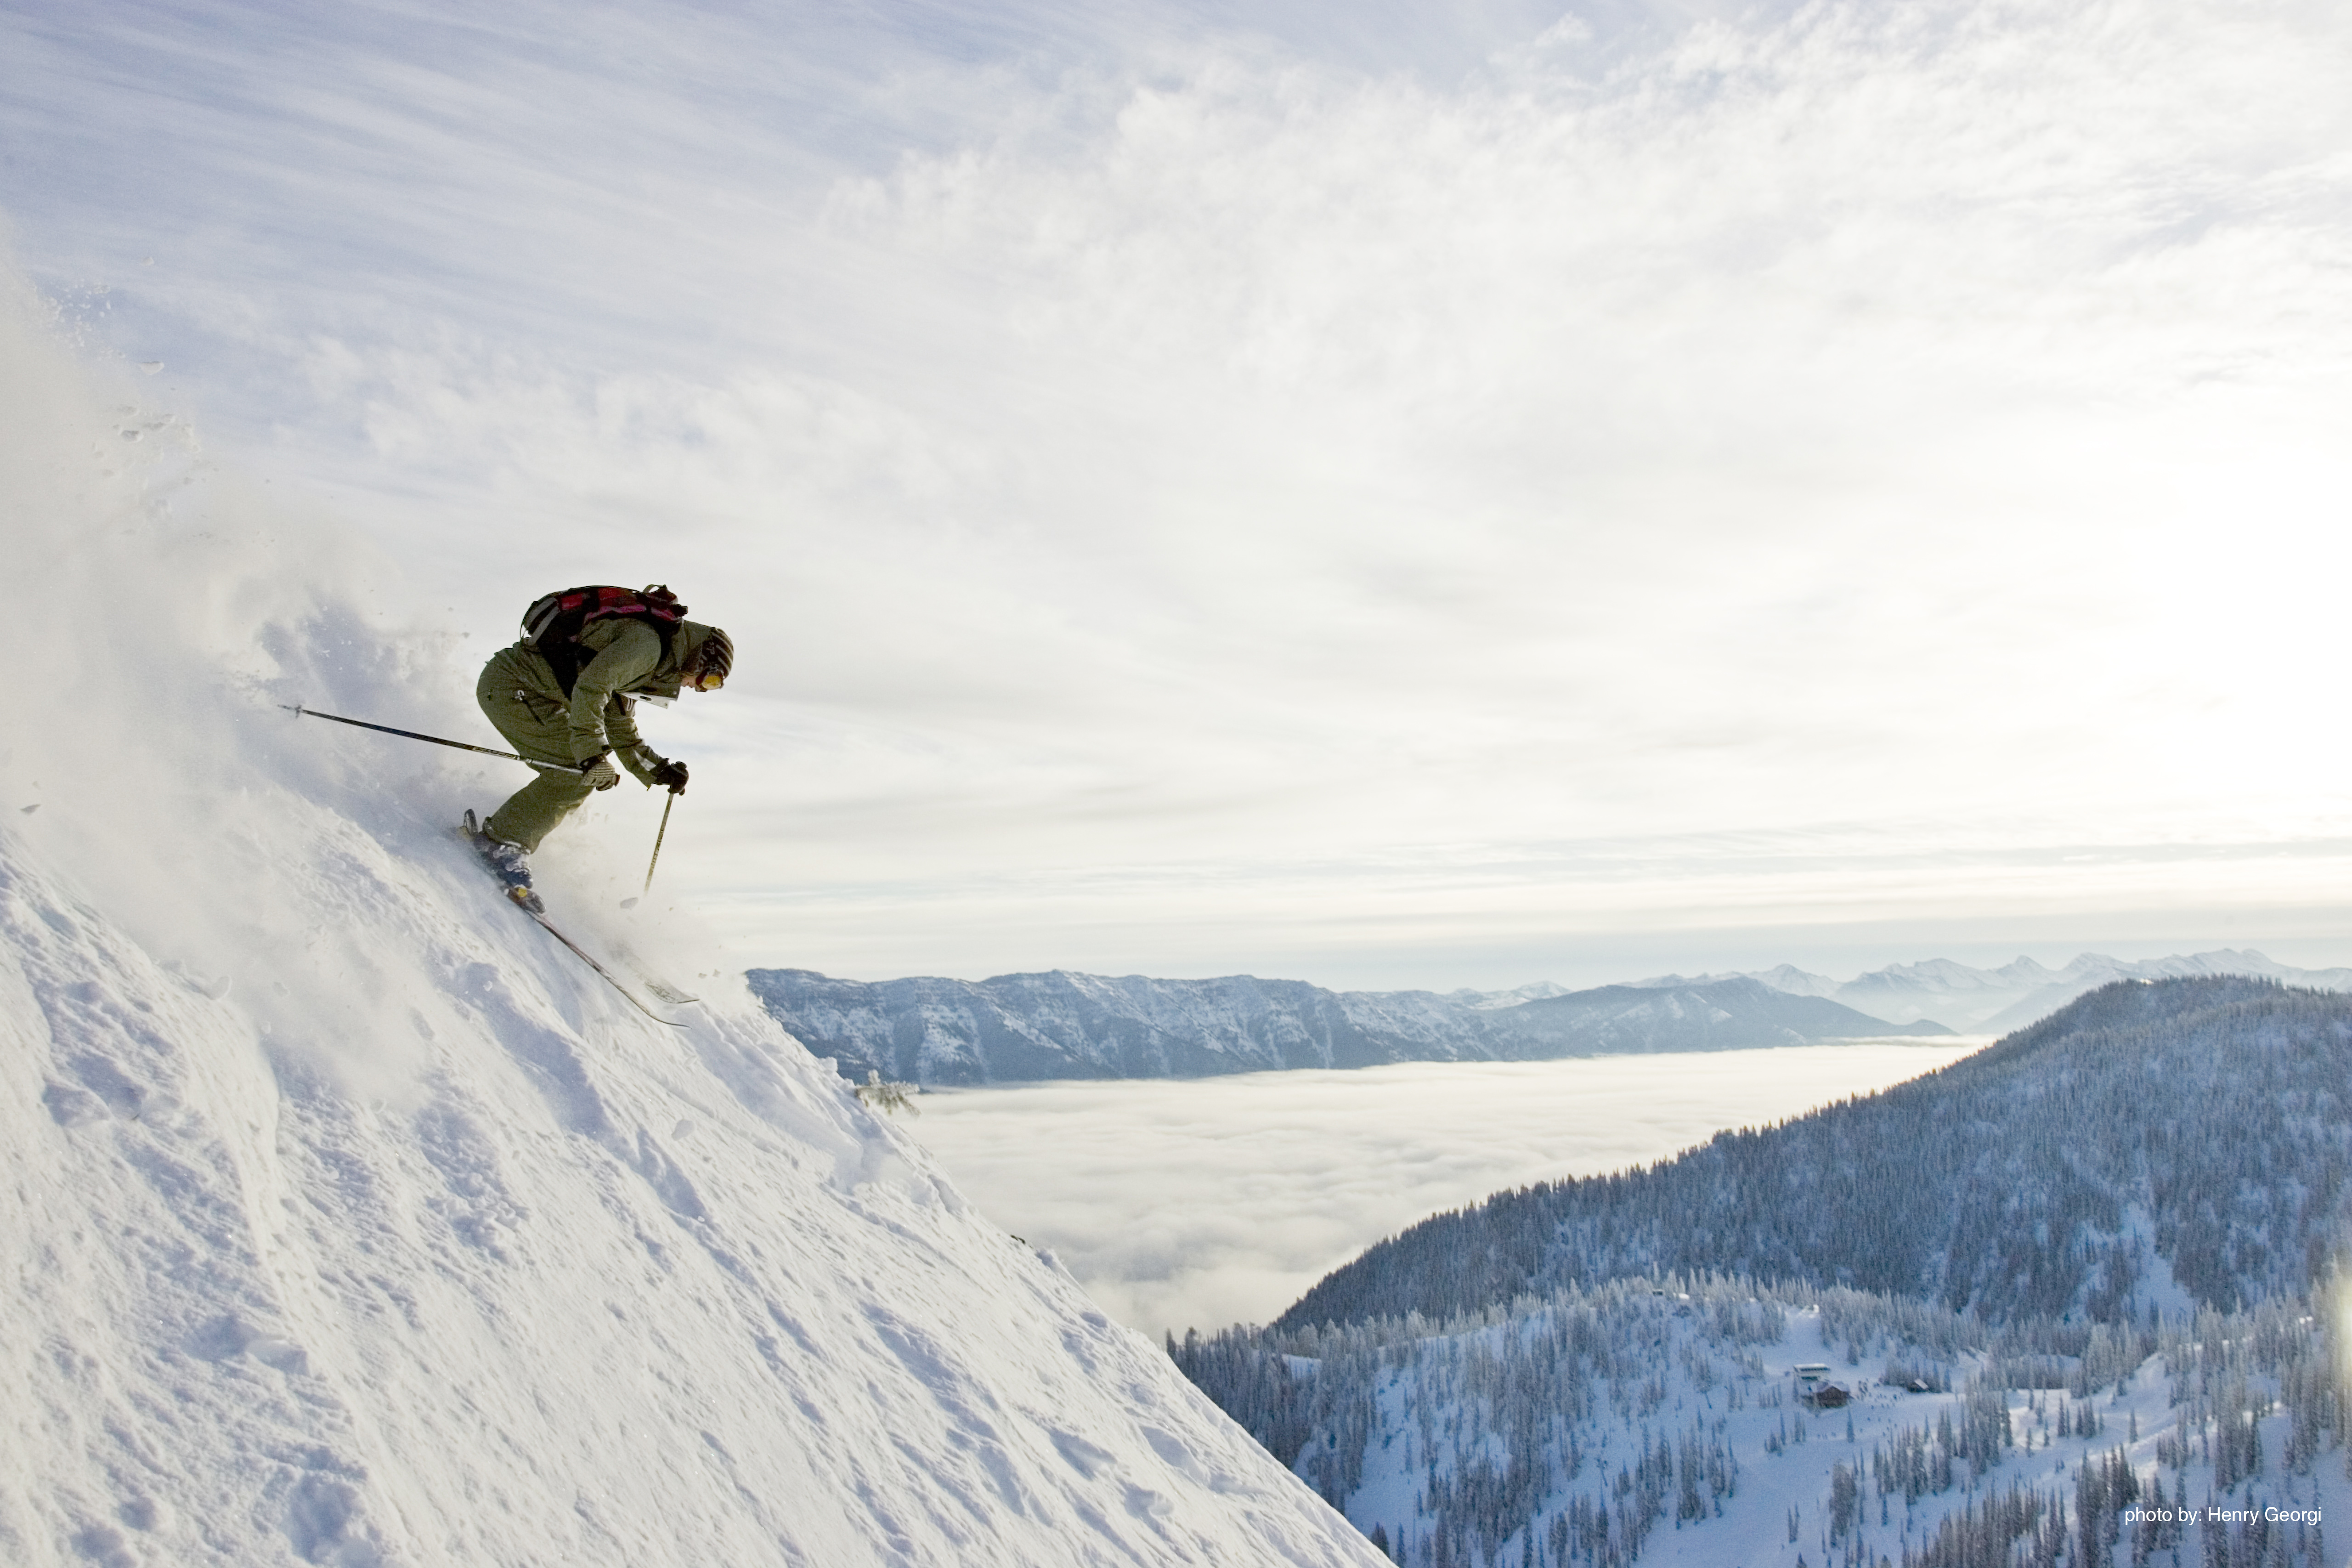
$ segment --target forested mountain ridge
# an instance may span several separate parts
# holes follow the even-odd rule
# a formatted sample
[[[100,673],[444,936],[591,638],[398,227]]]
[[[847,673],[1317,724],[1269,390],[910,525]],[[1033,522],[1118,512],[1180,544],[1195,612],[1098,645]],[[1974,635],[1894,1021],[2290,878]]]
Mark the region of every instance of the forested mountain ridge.
[[[2214,1568],[2339,1568],[2323,1531],[2326,1512],[2352,1513],[2342,1450],[2352,1419],[2339,1375],[2344,1281],[2313,1298],[2276,1297],[2242,1313],[2183,1312],[2131,1326],[2019,1315],[1999,1325],[1916,1300],[1832,1287],[1665,1275],[1565,1289],[1442,1323],[1412,1318],[1286,1331],[1243,1327],[1168,1342],[1171,1358],[1202,1390],[1398,1562],[1412,1568],[2122,1568],[2169,1562]]]
[[[999,976],[975,983],[930,976],[866,984],[801,970],[751,969],[747,981],[775,1020],[855,1080],[875,1070],[895,1080],[950,1085],[1062,1079],[1192,1077],[1292,1068],[1356,1068],[1406,1061],[1520,1060],[1584,1055],[1751,1048],[1861,1037],[1949,1034],[1937,1023],[1891,1024],[1824,998],[1786,994],[1746,976],[1675,986],[1608,986],[1528,1000],[1513,994],[1329,991],[1304,982],[1235,976],[1202,980],[1097,976],[1064,971]]]
[[[2223,1308],[2310,1288],[2352,1215],[2352,995],[2289,990],[2265,980],[2224,978],[2116,983],[1941,1071],[1767,1129],[1739,1129],[1652,1167],[1522,1189],[1423,1222],[1329,1274],[1277,1321],[1280,1327],[1479,1310],[1528,1292],[1657,1270],[1717,1270],[1923,1297],[1998,1320],[2022,1312],[2108,1318],[2186,1299]]]

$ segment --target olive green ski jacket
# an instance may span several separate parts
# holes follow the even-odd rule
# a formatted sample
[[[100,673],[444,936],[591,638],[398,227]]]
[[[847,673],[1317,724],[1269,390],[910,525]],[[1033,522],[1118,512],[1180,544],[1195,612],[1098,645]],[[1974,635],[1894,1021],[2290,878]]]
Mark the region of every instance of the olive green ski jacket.
[[[528,705],[550,720],[566,714],[572,761],[583,763],[609,748],[632,773],[639,773],[637,752],[642,742],[631,711],[631,698],[646,697],[667,702],[680,694],[682,673],[711,633],[709,626],[681,620],[665,657],[659,634],[639,619],[611,618],[588,624],[578,640],[595,656],[583,667],[568,700],[547,662],[527,640],[510,651],[530,656],[507,661],[529,692]]]

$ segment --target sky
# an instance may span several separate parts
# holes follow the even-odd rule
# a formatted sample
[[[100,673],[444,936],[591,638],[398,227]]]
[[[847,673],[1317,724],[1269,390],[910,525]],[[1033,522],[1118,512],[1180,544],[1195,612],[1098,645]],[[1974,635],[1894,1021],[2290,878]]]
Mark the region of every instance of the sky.
[[[664,888],[727,931],[731,959],[864,978],[1041,970],[1292,976],[1339,987],[1494,986],[1794,963],[1842,976],[1892,962],[2255,946],[2289,963],[2352,962],[2339,611],[2352,482],[2352,16],[2334,5],[2210,0],[1763,5],[0,5],[0,223],[67,337],[283,504],[347,521],[388,563],[375,614],[450,655],[405,718],[483,742],[471,671],[550,586],[663,580],[739,646],[729,689],[649,720],[650,738],[697,770],[663,847]],[[637,795],[544,854],[643,854],[659,807]]]
[[[1422,1218],[1532,1183],[1613,1172],[1668,1158],[1728,1127],[1768,1125],[1848,1095],[1866,1094],[1942,1067],[1988,1042],[1976,1037],[1864,1041],[1757,1050],[1477,1064],[1414,1063],[1352,1071],[1294,1071],[1201,1079],[1052,1083],[924,1093],[905,1129],[938,1154],[958,1184],[992,1219],[1054,1253],[1108,1312],[1147,1335],[1274,1320],[1328,1271]]]

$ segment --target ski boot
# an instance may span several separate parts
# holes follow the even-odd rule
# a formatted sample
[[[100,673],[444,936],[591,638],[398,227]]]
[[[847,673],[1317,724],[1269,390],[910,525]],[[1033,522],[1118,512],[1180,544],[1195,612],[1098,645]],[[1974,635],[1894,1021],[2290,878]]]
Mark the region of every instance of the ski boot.
[[[465,812],[463,828],[468,840],[503,886],[511,900],[534,915],[544,913],[544,904],[533,889],[525,852],[518,846],[493,837],[478,825],[473,810]]]

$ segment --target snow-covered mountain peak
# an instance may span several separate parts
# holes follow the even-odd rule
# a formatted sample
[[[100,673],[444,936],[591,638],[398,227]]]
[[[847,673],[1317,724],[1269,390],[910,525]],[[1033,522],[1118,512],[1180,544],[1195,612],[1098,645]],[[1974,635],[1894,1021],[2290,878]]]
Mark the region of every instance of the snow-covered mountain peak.
[[[1844,989],[1864,988],[1916,992],[1936,996],[2000,987],[2007,975],[2029,964],[2037,969],[2031,959],[2020,957],[1998,975],[1948,960],[1936,959],[1911,963],[1892,965],[1860,976]]]
[[[1840,984],[1827,976],[1812,973],[1790,964],[1783,963],[1767,971],[1756,972],[1752,977],[1775,989],[1793,994],[1834,997],[1840,988]]]
[[[1554,982],[1538,982],[1504,990],[1484,991],[1464,988],[1447,994],[1449,998],[1481,1011],[1516,1006],[1527,1002],[1547,999],[1569,994],[1570,988]]]

